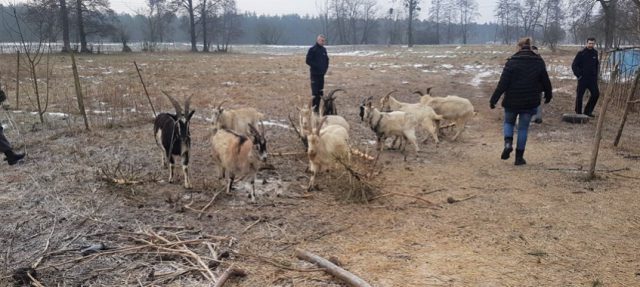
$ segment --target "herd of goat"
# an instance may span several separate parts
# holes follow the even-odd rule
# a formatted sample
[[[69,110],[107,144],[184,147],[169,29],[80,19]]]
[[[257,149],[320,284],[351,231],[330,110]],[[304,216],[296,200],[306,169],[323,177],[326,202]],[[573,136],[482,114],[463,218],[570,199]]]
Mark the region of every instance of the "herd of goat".
[[[374,107],[372,96],[361,101],[359,115],[362,121],[368,125],[377,137],[377,149],[382,153],[386,138],[394,137],[394,146],[398,142],[406,161],[406,144],[412,144],[418,153],[419,149],[416,137],[416,129],[422,129],[433,137],[435,143],[439,142],[438,134],[443,120],[449,121],[456,130],[452,140],[456,140],[465,128],[467,121],[475,115],[474,108],[469,100],[458,96],[432,97],[428,88],[426,95],[419,91],[414,93],[421,96],[419,103],[408,103],[400,102],[391,95],[397,91],[392,91],[380,100],[380,109]],[[249,176],[252,186],[250,197],[255,202],[255,180],[261,162],[267,159],[267,143],[262,122],[264,115],[253,108],[244,108],[231,110],[223,108],[224,101],[213,110],[213,130],[211,139],[213,158],[220,171],[220,178],[226,179],[226,192],[230,192],[235,179]],[[337,89],[324,96],[319,115],[312,112],[313,106],[298,107],[300,135],[305,143],[311,174],[307,190],[314,189],[317,173],[335,168],[338,161],[350,162],[352,150],[349,144],[350,125],[343,117],[338,115],[335,103],[335,94],[342,89]],[[190,97],[185,98],[184,111],[179,102],[164,92],[176,110],[176,114],[162,113],[157,116],[154,122],[154,132],[157,144],[162,148],[162,165],[169,168],[169,183],[174,181],[175,158],[181,158],[185,188],[191,188],[188,170],[190,143],[189,123],[195,111],[190,109]]]

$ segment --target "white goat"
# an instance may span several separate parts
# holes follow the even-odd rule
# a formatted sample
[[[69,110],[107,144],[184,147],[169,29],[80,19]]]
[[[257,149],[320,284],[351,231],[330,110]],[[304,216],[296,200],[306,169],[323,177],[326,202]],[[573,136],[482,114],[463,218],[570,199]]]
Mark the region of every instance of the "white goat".
[[[340,125],[327,125],[323,128],[322,126],[326,123],[328,118],[324,117],[319,124],[315,127],[306,131],[306,135],[308,142],[307,154],[309,159],[310,169],[312,173],[307,190],[311,191],[315,184],[317,173],[322,171],[335,168],[337,160],[350,162],[351,158],[349,143],[349,135],[347,129]]]
[[[231,110],[222,108],[222,105],[227,101],[223,101],[213,110],[212,119],[215,128],[222,129],[228,129],[243,135],[249,135],[250,131],[248,128],[248,124],[255,126],[264,119],[264,115],[253,108],[242,108]]]
[[[307,107],[299,108],[298,106],[299,116],[299,123],[301,131],[307,131],[311,129],[312,124],[316,126],[323,120],[326,120],[325,126],[334,125],[339,125],[343,127],[348,131],[350,130],[350,126],[348,122],[342,116],[334,115],[329,115],[322,117],[317,116],[316,114],[312,112],[311,108]]]
[[[427,131],[431,135],[437,145],[439,143],[438,132],[438,122],[444,118],[436,113],[431,107],[418,103],[408,103],[400,102],[390,95],[397,91],[392,91],[381,99],[382,112],[400,111],[408,113],[413,115],[420,126]]]
[[[378,148],[381,153],[384,147],[384,142],[386,138],[391,136],[400,137],[414,145],[417,154],[420,150],[416,140],[415,129],[417,125],[417,121],[413,115],[402,111],[386,112],[381,112],[372,106],[372,96],[363,100],[360,107],[360,114],[361,120],[367,122],[370,128],[375,132],[377,137]],[[406,161],[405,147],[403,147],[402,150]]]
[[[220,170],[220,178],[227,178],[226,191],[228,194],[232,187],[233,181],[238,177],[251,176],[252,190],[250,194],[252,201],[255,201],[255,182],[258,168],[259,160],[264,162],[267,158],[266,140],[264,136],[264,128],[262,128],[262,133],[257,131],[253,124],[248,124],[248,128],[250,132],[251,138],[227,129],[215,129],[211,138],[213,155],[214,161],[218,166]]]
[[[421,96],[420,100],[421,104],[432,107],[435,112],[440,115],[446,120],[454,122],[456,127],[456,132],[452,139],[454,142],[465,129],[466,124],[475,114],[474,108],[471,102],[467,99],[458,96],[432,97],[430,94],[431,87],[427,89],[427,95],[417,90],[415,93]]]

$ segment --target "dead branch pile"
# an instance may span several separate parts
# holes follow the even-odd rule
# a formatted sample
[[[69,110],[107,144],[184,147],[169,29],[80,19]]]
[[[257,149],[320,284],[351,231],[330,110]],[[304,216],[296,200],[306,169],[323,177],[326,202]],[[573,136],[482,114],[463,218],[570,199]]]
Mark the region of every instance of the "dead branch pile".
[[[96,266],[102,266],[97,270],[89,271],[90,277],[81,279],[81,282],[93,281],[98,283],[99,277],[117,273],[119,278],[129,278],[134,273],[144,271],[145,276],[135,276],[132,280],[140,286],[154,286],[167,284],[174,281],[195,278],[206,281],[211,285],[220,286],[232,275],[241,275],[245,273],[236,268],[231,268],[232,272],[219,268],[229,256],[229,250],[235,242],[233,238],[202,234],[198,231],[190,230],[180,230],[176,231],[145,229],[138,232],[109,232],[101,234],[88,235],[87,238],[99,237],[103,238],[113,234],[118,240],[112,242],[95,244],[88,247],[55,251],[44,254],[41,261],[43,265],[27,275],[39,274],[43,278],[56,278],[55,274],[68,272],[73,269],[80,270],[92,269]],[[46,284],[53,285],[59,278]]]

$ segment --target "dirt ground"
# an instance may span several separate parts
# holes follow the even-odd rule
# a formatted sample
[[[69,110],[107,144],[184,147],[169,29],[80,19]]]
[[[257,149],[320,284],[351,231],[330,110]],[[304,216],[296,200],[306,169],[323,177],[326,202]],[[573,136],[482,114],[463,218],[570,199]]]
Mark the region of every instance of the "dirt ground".
[[[231,265],[244,269],[248,276],[231,280],[224,286],[345,286],[338,280],[294,257],[295,248],[303,248],[326,258],[337,257],[343,267],[376,286],[640,286],[640,201],[636,200],[640,175],[640,116],[632,113],[618,149],[611,144],[621,112],[615,108],[608,113],[596,180],[586,180],[596,121],[581,126],[561,122],[561,113],[572,111],[575,83],[566,72],[575,51],[569,48],[555,53],[541,50],[550,69],[555,92],[552,104],[545,106],[544,123],[531,126],[526,154],[528,165],[519,167],[499,159],[502,148],[502,109],[490,110],[487,102],[512,47],[481,46],[412,48],[378,47],[373,51],[334,52],[326,89],[343,88],[348,91],[338,95],[338,112],[351,123],[351,144],[362,150],[373,149],[374,134],[359,121],[358,104],[365,95],[379,98],[393,89],[400,90],[400,100],[417,102],[411,91],[432,87],[435,95],[455,94],[470,99],[478,112],[457,142],[449,142],[450,130],[438,146],[430,140],[404,162],[399,151],[385,151],[378,162],[382,173],[372,180],[378,197],[366,204],[343,201],[345,173],[336,172],[319,176],[321,190],[306,194],[303,187],[308,181],[305,156],[300,142],[287,127],[287,118],[310,92],[304,54],[277,55],[257,54],[196,55],[179,53],[81,56],[78,60],[93,130],[85,132],[76,112],[69,59],[54,55],[50,112],[43,126],[32,113],[34,98],[23,100],[21,112],[15,112],[15,101],[9,99],[10,111],[1,115],[8,137],[20,148],[26,148],[29,157],[19,166],[0,165],[0,286],[13,286],[15,269],[37,264],[37,279],[45,286],[210,286],[198,271],[175,275],[188,261],[158,252],[82,256],[78,250],[99,242],[114,250],[135,246],[155,233],[180,240],[225,237],[213,246],[219,252],[229,251],[219,267],[209,265],[216,276]],[[210,154],[210,112],[215,103],[228,98],[230,107],[254,106],[268,115],[267,138],[273,170],[260,171],[256,204],[247,199],[247,183],[238,183],[235,193],[219,195],[200,219],[198,213],[222,187]],[[161,89],[179,97],[193,94],[196,116],[192,124],[192,190],[184,190],[180,171],[176,184],[167,183],[168,172],[160,167],[160,152],[153,138],[151,113],[131,61],[139,63],[157,110],[171,111]],[[11,97],[15,62],[12,56],[2,55],[2,79]],[[186,244],[205,258],[210,253],[202,247]],[[22,92],[33,94],[24,78]],[[417,197],[437,203],[433,207]],[[448,197],[462,201],[448,204]]]

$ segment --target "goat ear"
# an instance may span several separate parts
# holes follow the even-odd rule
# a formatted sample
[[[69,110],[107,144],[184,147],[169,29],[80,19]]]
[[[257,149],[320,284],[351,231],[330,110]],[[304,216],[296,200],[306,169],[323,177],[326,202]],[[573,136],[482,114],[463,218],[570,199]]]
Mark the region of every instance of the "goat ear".
[[[187,121],[191,121],[190,120],[194,114],[195,112],[195,110],[193,110],[190,112],[189,113],[186,118]]]
[[[259,132],[257,130],[253,125],[254,124],[248,123],[249,129],[250,127],[250,132],[254,135],[259,135]]]

